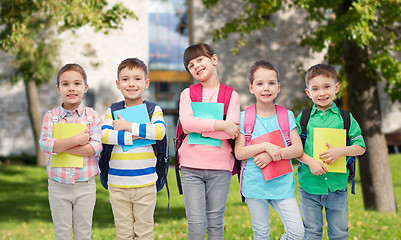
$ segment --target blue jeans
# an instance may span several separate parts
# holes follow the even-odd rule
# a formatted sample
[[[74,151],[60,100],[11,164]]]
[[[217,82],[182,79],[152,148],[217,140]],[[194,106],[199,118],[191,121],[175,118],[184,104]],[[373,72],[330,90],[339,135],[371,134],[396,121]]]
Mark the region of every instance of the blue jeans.
[[[222,170],[208,170],[196,169],[181,167],[181,173],[182,183],[187,220],[188,224],[187,237],[188,240],[203,240],[205,235],[205,231],[207,228],[207,239],[212,240],[216,239],[223,240],[224,238],[224,228],[223,221],[225,206],[227,199],[232,175],[230,171]]]
[[[348,192],[347,188],[333,192],[329,191],[328,195],[315,195],[307,193],[300,186],[299,191],[300,206],[303,218],[305,230],[305,240],[309,240],[322,239],[323,231],[322,232],[323,222],[323,212],[322,214],[323,207],[325,208],[328,231],[327,229],[329,240],[341,240],[348,239],[347,215],[348,203]]]
[[[295,198],[283,199],[264,199],[246,198],[246,202],[248,206],[250,212],[252,224],[254,240],[263,240],[270,239],[269,211],[269,204],[273,207],[278,214],[284,226],[285,231],[281,238],[282,239],[302,239],[304,234],[304,229],[301,216],[296,199]]]

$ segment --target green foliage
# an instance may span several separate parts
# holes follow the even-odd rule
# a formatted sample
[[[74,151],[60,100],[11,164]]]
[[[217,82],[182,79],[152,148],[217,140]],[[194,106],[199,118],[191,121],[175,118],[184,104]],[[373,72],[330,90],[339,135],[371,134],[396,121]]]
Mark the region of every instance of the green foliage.
[[[401,4],[401,0],[385,0],[381,1],[371,0],[331,0],[327,1],[313,0],[294,0],[280,1],[272,0],[268,1],[246,0],[243,13],[229,21],[221,28],[213,31],[214,40],[224,39],[233,33],[239,33],[241,40],[254,31],[275,25],[270,19],[265,17],[273,14],[288,7],[304,11],[308,14],[306,19],[309,23],[300,37],[302,40],[301,45],[309,47],[318,52],[327,51],[326,58],[330,64],[341,66],[344,64],[342,56],[343,50],[343,40],[348,39],[353,41],[360,47],[368,51],[366,73],[379,81],[385,78],[387,85],[386,89],[393,101],[401,99],[401,59],[399,55],[401,51]],[[203,0],[204,4],[209,8],[220,2],[215,0]],[[346,77],[345,72],[340,68],[340,80],[345,81]],[[243,41],[238,46],[243,46]],[[234,52],[239,51],[236,47]]]
[[[14,74],[11,80],[15,82],[22,79],[26,82],[33,81],[38,84],[48,81],[54,73],[54,64],[57,59],[59,42],[58,34],[71,29],[76,29],[85,25],[91,26],[97,31],[103,30],[105,34],[111,29],[118,28],[121,24],[123,19],[130,17],[135,17],[134,13],[119,3],[109,7],[106,0],[92,0],[88,1],[80,0],[69,0],[71,1],[57,0],[44,1],[36,0],[12,0],[8,1],[0,1],[0,24],[2,27],[0,34],[0,49],[8,54],[12,59],[12,65],[14,69]]]
[[[54,234],[47,194],[47,177],[44,167],[2,164],[0,168],[0,213],[0,240],[6,240],[13,239],[17,240],[32,239],[49,240],[54,238]],[[356,178],[356,195],[349,194],[348,223],[350,234],[349,238],[357,240],[372,239],[401,239],[401,213],[380,213],[373,211],[364,211],[360,180],[357,173]],[[171,168],[168,177],[171,196],[170,205],[170,214],[167,213],[167,194],[165,190],[159,191],[155,213],[155,239],[175,240],[186,239],[186,232],[187,226],[183,196],[178,194],[176,185],[174,168]],[[224,218],[226,239],[252,239],[252,226],[248,208],[246,204],[241,202],[239,195],[237,175],[232,180]],[[97,176],[97,196],[93,219],[92,239],[97,240],[102,239],[106,240],[115,239],[115,228],[107,190],[103,189]],[[395,194],[398,206],[401,206],[401,174],[398,166],[401,161],[401,155],[389,155]],[[284,231],[280,218],[274,210],[270,208],[271,239],[279,239]],[[326,223],[323,239],[327,239]]]

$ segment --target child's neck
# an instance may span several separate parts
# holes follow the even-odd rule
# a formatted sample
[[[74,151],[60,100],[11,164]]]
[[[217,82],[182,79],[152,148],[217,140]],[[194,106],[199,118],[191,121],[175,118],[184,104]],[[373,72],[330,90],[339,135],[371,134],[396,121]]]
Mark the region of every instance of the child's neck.
[[[71,112],[75,110],[77,108],[78,108],[81,103],[81,102],[74,104],[67,104],[63,102],[62,105],[62,107],[66,110]]]
[[[141,98],[137,98],[139,99],[125,99],[125,103],[126,107],[130,107],[138,105],[143,103],[143,99]]]
[[[268,118],[273,117],[276,113],[275,104],[274,106],[273,102],[267,103],[261,103],[257,102],[256,105],[256,114],[261,117]]]
[[[205,88],[210,89],[219,88],[220,84],[219,79],[218,81],[217,73],[215,74],[205,81],[201,82],[201,83],[204,89]]]

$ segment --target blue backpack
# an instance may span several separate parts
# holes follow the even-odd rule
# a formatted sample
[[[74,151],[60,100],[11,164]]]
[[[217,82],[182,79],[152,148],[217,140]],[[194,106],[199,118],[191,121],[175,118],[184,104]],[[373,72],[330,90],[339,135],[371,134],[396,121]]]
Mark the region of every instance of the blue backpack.
[[[311,107],[302,111],[302,113],[300,123],[301,128],[302,132],[300,136],[304,147],[307,136],[307,125],[309,121],[312,108],[313,107]],[[349,174],[348,181],[352,180],[352,184],[351,193],[355,195],[355,183],[354,179],[355,175],[355,168],[356,160],[355,156],[350,156],[348,161],[347,162],[347,169],[349,170]],[[341,116],[343,120],[344,124],[344,129],[346,129],[346,146],[350,146],[349,132],[350,126],[350,114],[347,110],[340,109]]]
[[[163,189],[164,185],[166,185],[167,195],[168,193],[168,199],[170,199],[170,195],[168,186],[167,181],[167,176],[170,162],[168,146],[167,136],[165,135],[162,140],[156,140],[156,143],[152,145],[155,154],[157,159],[156,170],[158,177],[156,184],[157,192]],[[100,173],[100,178],[102,186],[106,189],[108,189],[108,179],[109,161],[112,153],[113,145],[106,144],[102,144],[103,149],[100,155],[99,163]],[[144,100],[150,119],[151,119],[153,115],[154,109],[156,105],[155,103]],[[123,101],[111,104],[111,111],[112,117],[114,111],[119,110],[125,108],[125,102]]]

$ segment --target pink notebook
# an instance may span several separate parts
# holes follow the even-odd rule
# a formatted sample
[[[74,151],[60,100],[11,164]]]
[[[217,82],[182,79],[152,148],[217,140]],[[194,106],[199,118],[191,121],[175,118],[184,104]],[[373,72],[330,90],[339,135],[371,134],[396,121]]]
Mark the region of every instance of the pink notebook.
[[[292,172],[292,168],[291,163],[288,159],[282,159],[279,161],[274,161],[270,162],[267,166],[262,169],[261,170],[265,180],[266,181],[273,179],[286,174]],[[259,143],[265,142],[269,142],[276,145],[284,148],[285,146],[283,138],[280,130],[276,130],[263,135],[256,138],[250,141],[251,145],[255,145]]]

